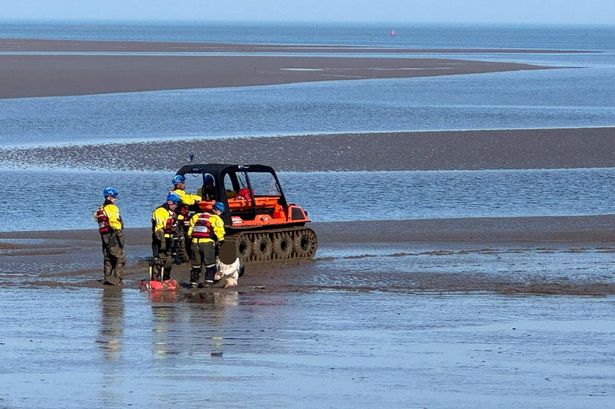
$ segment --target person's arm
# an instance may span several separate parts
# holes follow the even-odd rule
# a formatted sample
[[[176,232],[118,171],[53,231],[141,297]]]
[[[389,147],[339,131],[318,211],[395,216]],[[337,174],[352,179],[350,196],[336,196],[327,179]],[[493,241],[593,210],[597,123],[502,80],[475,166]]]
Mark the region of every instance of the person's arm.
[[[155,242],[157,242],[158,254],[154,254],[154,257],[158,257],[160,253],[165,251],[166,247],[166,242],[164,236],[164,231],[163,229],[166,222],[167,216],[165,211],[161,208],[156,208],[152,214],[153,234]]]
[[[166,224],[166,220],[168,219],[168,212],[167,212],[162,208],[158,208],[154,211],[153,215],[154,225],[154,232],[163,231],[164,228]]]
[[[120,213],[119,209],[116,205],[110,204],[104,207],[104,211],[109,220],[110,225],[113,230],[118,231],[122,229],[122,223],[120,217]]]
[[[182,203],[187,206],[191,206],[195,204],[196,202],[201,200],[201,197],[193,194],[189,194],[187,193],[183,190],[178,189],[173,191],[175,193],[180,197]]]
[[[219,216],[215,215],[210,218],[210,219],[213,229],[213,231],[218,241],[223,241],[224,239],[225,233],[224,222]]]

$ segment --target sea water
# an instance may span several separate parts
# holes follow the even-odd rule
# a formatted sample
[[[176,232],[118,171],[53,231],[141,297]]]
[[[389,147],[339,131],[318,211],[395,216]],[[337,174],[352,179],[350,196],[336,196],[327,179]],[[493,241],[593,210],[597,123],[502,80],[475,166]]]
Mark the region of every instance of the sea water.
[[[382,80],[341,81],[250,87],[181,90],[0,100],[0,146],[13,147],[118,141],[295,135],[350,132],[581,127],[615,126],[615,28],[604,27],[420,26],[395,27],[398,35],[392,39],[380,25],[272,25],[220,24],[216,25],[128,24],[112,26],[71,23],[46,24],[1,23],[0,37],[265,43],[334,44],[429,48],[491,48],[491,52],[450,54],[433,52],[426,56],[534,63],[559,67],[547,70]],[[289,198],[307,208],[314,221],[496,216],[576,215],[613,213],[613,171],[606,169],[525,171],[288,173],[281,175]],[[117,185],[123,193],[121,205],[129,226],[147,226],[151,209],[162,201],[172,175],[165,173],[60,171],[19,171],[0,170],[0,178],[5,190],[0,230],[17,230],[85,227],[105,185]],[[498,51],[503,48],[579,50],[588,53],[506,54]],[[70,212],[72,216],[62,224],[53,221],[41,213],[42,206]],[[406,54],[410,57],[424,57],[424,54]],[[26,153],[22,161],[31,166]],[[13,202],[19,196],[19,207]]]
[[[469,53],[404,54],[408,57],[434,57],[531,63],[559,67],[550,70],[383,80],[342,81],[249,87],[143,92],[100,95],[10,99],[0,100],[0,145],[79,143],[152,139],[204,138],[352,132],[615,126],[615,27],[466,26],[424,25],[397,27],[394,39],[380,25],[184,24],[130,24],[112,25],[72,23],[52,24],[4,23],[0,25],[0,37],[128,40],[359,45],[418,48],[484,48],[492,51],[479,54]],[[586,52],[536,54],[499,52],[503,48],[572,50]],[[380,57],[397,57],[401,55],[378,53]]]
[[[0,38],[39,38],[43,39],[161,41],[229,43],[356,45],[381,47],[416,48],[488,48],[545,49],[615,50],[615,32],[613,26],[535,25],[459,24],[367,23],[291,23],[185,22],[178,23],[168,22],[90,22],[68,21],[64,22],[16,21],[2,21]],[[393,37],[389,34],[393,28],[397,34]]]
[[[9,146],[67,143],[97,143],[103,141],[132,141],[137,140],[317,134],[328,133],[480,129],[500,129],[615,126],[615,58],[610,68],[583,68],[386,80],[340,81],[267,86],[126,93],[100,95],[13,99],[0,100],[0,145]]]
[[[594,215],[615,213],[615,168],[601,169],[438,171],[350,172],[281,172],[279,176],[288,201],[303,206],[313,221],[389,220],[488,217]],[[0,179],[7,181],[0,202],[4,214],[0,221],[0,231],[96,228],[92,213],[102,202],[102,188],[108,185],[117,186],[120,191],[119,204],[127,227],[149,227],[152,210],[164,202],[166,194],[171,187],[172,172],[102,172],[96,171],[0,170]]]

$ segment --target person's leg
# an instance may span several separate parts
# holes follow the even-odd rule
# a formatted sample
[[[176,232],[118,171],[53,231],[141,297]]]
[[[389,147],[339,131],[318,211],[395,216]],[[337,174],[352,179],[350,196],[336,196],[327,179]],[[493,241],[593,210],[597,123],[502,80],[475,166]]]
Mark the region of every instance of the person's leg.
[[[112,268],[111,275],[115,278],[118,283],[121,283],[123,279],[123,268],[125,263],[124,246],[124,238],[122,232],[117,231],[111,233],[109,244],[109,251],[111,262]]]
[[[182,260],[184,253],[185,255],[186,249],[185,251],[186,243],[184,242],[183,229],[180,221],[177,228],[177,235],[175,245],[174,264],[180,265],[185,260]]]
[[[192,252],[191,239],[189,235],[188,236],[188,231],[189,227],[188,226],[184,226],[184,238],[186,245],[185,244],[186,252],[186,257],[185,262],[188,262],[192,256]]]
[[[164,273],[161,281],[169,280],[171,276],[171,272],[173,265],[174,260],[173,253],[173,238],[166,238],[166,248],[163,254],[164,259],[162,261],[164,268]]]
[[[152,280],[159,281],[162,279],[161,274],[162,267],[164,263],[162,262],[161,257],[163,257],[163,249],[164,245],[160,238],[156,234],[152,233],[152,245],[151,243],[153,259],[152,264],[153,271],[152,274]]]
[[[191,246],[191,265],[192,267],[190,275],[190,283],[192,287],[197,287],[200,278],[202,258],[198,243],[194,242]]]
[[[112,263],[112,258],[109,249],[109,235],[109,233],[101,234],[102,249],[103,257],[103,279],[105,283],[108,283],[110,278],[112,275],[113,266]]]
[[[215,244],[212,242],[203,243],[203,262],[205,265],[205,284],[211,286],[214,281],[216,270],[216,263]]]
[[[176,248],[177,246],[176,252],[177,252],[174,256],[174,264],[181,264],[189,261],[189,253],[190,241],[186,241],[186,235],[184,231],[185,227],[180,224],[178,227],[178,234]]]

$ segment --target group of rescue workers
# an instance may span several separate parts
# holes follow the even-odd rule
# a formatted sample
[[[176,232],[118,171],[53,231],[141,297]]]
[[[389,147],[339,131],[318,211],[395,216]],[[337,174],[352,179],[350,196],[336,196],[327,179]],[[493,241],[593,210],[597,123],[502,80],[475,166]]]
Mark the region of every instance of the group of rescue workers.
[[[152,249],[153,257],[151,264],[153,273],[151,279],[158,281],[170,280],[173,265],[190,261],[192,268],[190,272],[190,287],[211,287],[218,278],[216,259],[219,245],[223,242],[225,234],[224,222],[221,217],[225,210],[223,202],[215,202],[208,213],[196,207],[199,201],[213,199],[214,195],[211,189],[213,185],[213,177],[206,178],[203,189],[199,191],[200,195],[186,193],[185,188],[185,176],[177,175],[172,179],[173,189],[167,194],[165,202],[154,210],[151,217],[152,229]],[[101,237],[104,262],[103,269],[103,283],[109,285],[120,285],[123,280],[123,268],[125,264],[124,237],[124,224],[117,205],[118,191],[114,186],[103,189],[104,202],[96,211],[94,216],[98,224]],[[205,273],[203,284],[200,280],[203,269]]]

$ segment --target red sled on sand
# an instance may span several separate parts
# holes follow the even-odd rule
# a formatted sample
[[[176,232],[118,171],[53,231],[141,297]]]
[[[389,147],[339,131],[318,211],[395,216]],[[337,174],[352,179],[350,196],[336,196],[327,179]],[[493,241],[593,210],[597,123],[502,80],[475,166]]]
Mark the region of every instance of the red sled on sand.
[[[150,265],[149,270],[149,280],[141,280],[139,287],[142,291],[176,291],[178,286],[177,281],[173,279],[165,280],[155,280],[153,276],[153,267],[154,266]],[[160,277],[164,277],[164,269],[163,267],[160,273]]]

